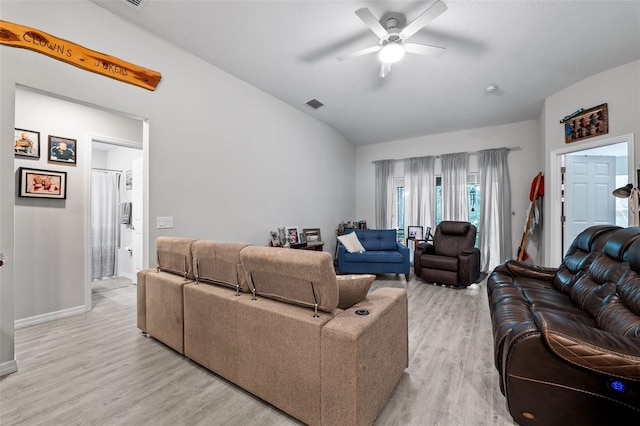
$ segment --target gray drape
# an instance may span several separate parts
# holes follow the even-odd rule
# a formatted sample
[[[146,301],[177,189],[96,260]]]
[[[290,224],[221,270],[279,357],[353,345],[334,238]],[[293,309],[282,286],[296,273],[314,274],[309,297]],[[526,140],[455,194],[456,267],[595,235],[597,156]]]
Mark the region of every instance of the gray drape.
[[[91,239],[92,261],[92,280],[115,276],[117,272],[116,267],[117,250],[119,237],[119,223],[118,219],[119,199],[119,189],[120,173],[94,170],[91,176]]]
[[[469,215],[467,181],[469,153],[455,153],[453,154],[446,154],[441,156],[442,166],[442,220],[469,221]]]
[[[390,229],[394,227],[392,222],[393,214],[393,191],[394,187],[393,182],[395,160],[380,160],[374,162],[375,170],[375,215],[376,227],[380,229]]]
[[[435,171],[434,167],[436,157],[430,156],[423,157],[409,158],[405,160],[405,216],[407,225],[416,226],[431,227],[435,228],[436,211],[435,207],[436,191]]]
[[[511,218],[511,190],[507,158],[509,152],[509,148],[499,148],[480,151],[478,153],[481,187],[480,186],[481,200],[480,229],[479,247],[481,254],[481,271],[490,271],[506,260],[512,257]]]

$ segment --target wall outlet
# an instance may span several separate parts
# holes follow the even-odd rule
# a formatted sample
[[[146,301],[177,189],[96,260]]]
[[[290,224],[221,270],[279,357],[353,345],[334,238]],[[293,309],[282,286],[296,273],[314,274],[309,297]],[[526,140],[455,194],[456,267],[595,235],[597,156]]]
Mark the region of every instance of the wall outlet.
[[[173,218],[172,216],[168,216],[166,217],[157,217],[157,229],[162,229],[173,228]]]

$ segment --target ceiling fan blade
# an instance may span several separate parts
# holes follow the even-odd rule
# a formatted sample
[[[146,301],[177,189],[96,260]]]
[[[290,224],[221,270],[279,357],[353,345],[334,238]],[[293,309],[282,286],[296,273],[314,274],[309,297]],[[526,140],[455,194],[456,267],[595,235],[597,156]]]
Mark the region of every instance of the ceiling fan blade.
[[[391,70],[391,64],[389,63],[382,63],[381,66],[379,77],[380,78],[384,78],[389,75],[389,74]]]
[[[405,27],[405,28],[401,30],[401,35],[406,39],[410,37],[421,29],[429,22],[436,18],[447,10],[447,6],[439,0],[436,0],[432,5],[428,7],[425,11],[412,22]]]
[[[356,10],[356,14],[378,37],[382,39],[388,37],[388,32],[376,18],[368,8],[363,8]]]
[[[382,48],[379,46],[374,46],[360,50],[347,54],[337,57],[337,60],[342,62],[343,61],[357,57],[376,52],[380,50]]]
[[[408,52],[428,56],[437,57],[441,56],[446,50],[445,48],[436,46],[427,45],[412,43],[404,43],[403,46],[406,52]]]

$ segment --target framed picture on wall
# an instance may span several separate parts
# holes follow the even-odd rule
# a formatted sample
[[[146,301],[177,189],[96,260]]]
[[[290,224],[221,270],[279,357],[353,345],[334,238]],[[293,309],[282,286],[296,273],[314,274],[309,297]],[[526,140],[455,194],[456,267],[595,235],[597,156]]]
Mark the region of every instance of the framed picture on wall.
[[[14,152],[16,156],[35,158],[40,158],[40,132],[30,130],[15,128],[14,141]]]
[[[49,153],[48,162],[53,163],[60,163],[72,165],[76,165],[77,147],[77,141],[73,139],[49,135],[48,139],[49,145]]]
[[[62,199],[66,199],[66,180],[67,176],[66,172],[62,172],[21,167],[19,170],[19,197]]]

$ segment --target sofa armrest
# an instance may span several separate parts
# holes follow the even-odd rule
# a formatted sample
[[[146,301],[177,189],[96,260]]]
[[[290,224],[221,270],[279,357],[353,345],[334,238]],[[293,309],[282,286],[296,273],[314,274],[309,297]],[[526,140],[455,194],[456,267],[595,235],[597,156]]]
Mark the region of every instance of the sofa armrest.
[[[350,308],[339,313],[322,328],[321,366],[322,386],[322,424],[372,424],[399,380],[408,364],[408,323],[407,294],[405,289],[395,288],[381,288],[369,295],[366,299]],[[369,315],[359,315],[355,313],[360,310],[367,310]]]
[[[513,275],[536,279],[544,281],[552,281],[555,279],[558,268],[551,268],[533,265],[511,259],[502,265]]]
[[[534,318],[544,337],[547,344],[555,354],[570,363],[586,369],[604,374],[640,380],[640,340],[633,338],[610,333],[583,323],[568,321],[565,315],[546,311],[539,311],[534,313]]]
[[[480,252],[478,248],[473,247],[468,249],[464,249],[458,257],[459,261],[458,279],[460,284],[468,286],[475,282],[480,276]]]

